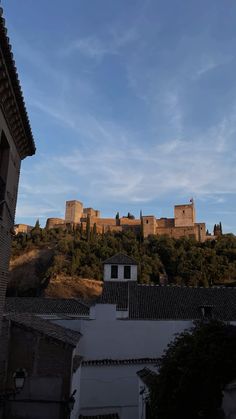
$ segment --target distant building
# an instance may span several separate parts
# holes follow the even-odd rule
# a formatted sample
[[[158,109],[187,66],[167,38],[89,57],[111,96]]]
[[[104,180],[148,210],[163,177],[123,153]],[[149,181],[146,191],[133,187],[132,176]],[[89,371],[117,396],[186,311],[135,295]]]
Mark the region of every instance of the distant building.
[[[16,203],[21,162],[25,157],[35,154],[35,147],[33,138],[19,81],[11,46],[7,34],[2,8],[0,8],[0,105],[0,203],[0,329],[6,289],[11,245],[11,235],[13,233]]]
[[[200,242],[213,239],[216,237],[206,234],[206,227],[205,223],[196,223],[195,206],[192,198],[189,204],[175,205],[174,210],[174,218],[157,218],[153,215],[145,215],[137,219],[130,215],[123,217],[116,216],[115,218],[102,218],[100,211],[92,208],[83,208],[83,203],[75,200],[66,202],[65,220],[57,218],[48,218],[46,225],[47,229],[58,227],[66,229],[69,225],[75,227],[80,225],[85,231],[88,218],[92,229],[95,223],[97,233],[108,232],[106,231],[120,232],[130,230],[136,234],[140,234],[147,238],[150,235],[164,235],[177,239],[185,237],[192,238]]]
[[[27,224],[15,224],[14,229],[16,235],[19,234],[26,234],[30,233],[30,232],[34,227]]]

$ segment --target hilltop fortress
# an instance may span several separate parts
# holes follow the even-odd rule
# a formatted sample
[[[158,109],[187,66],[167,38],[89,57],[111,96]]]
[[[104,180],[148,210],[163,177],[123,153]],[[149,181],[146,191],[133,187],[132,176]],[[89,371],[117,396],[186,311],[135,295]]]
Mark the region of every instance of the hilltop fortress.
[[[216,237],[206,232],[206,227],[205,223],[196,223],[195,205],[192,199],[189,204],[175,205],[174,210],[174,218],[157,218],[153,215],[140,215],[140,219],[135,219],[135,217],[130,214],[124,217],[120,217],[118,212],[114,218],[102,218],[100,211],[90,208],[84,208],[82,202],[76,200],[66,201],[65,215],[65,219],[57,218],[47,218],[46,229],[57,228],[63,228],[65,229],[71,226],[75,228],[80,226],[82,229],[86,229],[87,223],[89,223],[90,228],[96,228],[97,233],[100,233],[110,231],[120,232],[130,230],[134,231],[136,233],[142,233],[144,237],[151,235],[165,235],[176,239],[184,237],[193,238],[200,242],[204,242],[206,240],[213,239]]]

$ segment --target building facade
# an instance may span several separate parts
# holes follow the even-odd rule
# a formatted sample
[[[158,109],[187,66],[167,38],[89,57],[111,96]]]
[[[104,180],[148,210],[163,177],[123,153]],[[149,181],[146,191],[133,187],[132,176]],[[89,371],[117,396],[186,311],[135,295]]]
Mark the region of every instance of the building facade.
[[[14,221],[21,161],[26,157],[35,154],[35,147],[22,93],[14,60],[5,25],[2,8],[0,8],[0,329],[4,303],[5,295],[7,284],[8,270],[11,245],[11,236],[14,230]]]

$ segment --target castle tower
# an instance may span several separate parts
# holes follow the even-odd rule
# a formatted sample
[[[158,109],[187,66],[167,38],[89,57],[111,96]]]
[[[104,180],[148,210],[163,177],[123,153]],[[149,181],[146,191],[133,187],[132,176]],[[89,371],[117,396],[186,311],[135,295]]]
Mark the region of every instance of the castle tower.
[[[174,209],[175,227],[190,227],[194,226],[195,222],[195,208],[193,200],[192,199],[190,204],[180,205],[175,205]]]
[[[71,201],[66,201],[65,218],[65,222],[68,223],[80,223],[80,219],[82,218],[83,212],[83,203],[79,201],[73,200]]]

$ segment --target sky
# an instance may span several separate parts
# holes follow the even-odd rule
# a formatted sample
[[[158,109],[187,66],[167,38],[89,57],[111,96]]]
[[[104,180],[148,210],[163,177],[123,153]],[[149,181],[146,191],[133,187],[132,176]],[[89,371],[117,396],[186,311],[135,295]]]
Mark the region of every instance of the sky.
[[[235,220],[236,212],[236,51],[236,0],[2,0],[9,35],[37,148],[36,156],[23,160],[15,222],[34,225],[38,217],[42,227],[48,217],[64,217],[65,201],[77,199],[83,202],[84,206],[99,209],[104,217],[114,217],[118,210],[121,216],[130,212],[138,217],[140,213],[162,217],[173,217],[174,204],[188,203],[193,196],[195,202],[198,222],[205,222],[211,232],[215,223],[222,222],[223,232],[236,232]]]

